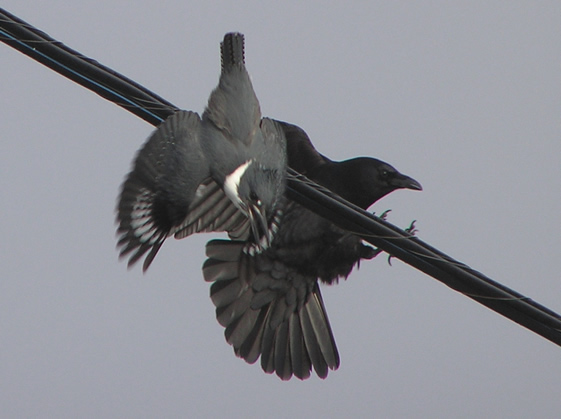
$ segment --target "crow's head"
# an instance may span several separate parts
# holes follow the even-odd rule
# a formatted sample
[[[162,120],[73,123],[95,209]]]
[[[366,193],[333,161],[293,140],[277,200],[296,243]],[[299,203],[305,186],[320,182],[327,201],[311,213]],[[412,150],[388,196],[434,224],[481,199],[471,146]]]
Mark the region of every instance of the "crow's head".
[[[361,157],[338,162],[329,162],[323,165],[314,173],[310,174],[310,178],[325,186],[349,201],[365,209],[369,207],[375,202],[389,193],[397,189],[403,189],[422,190],[420,183],[408,176],[402,174],[389,164],[373,158]]]
[[[350,160],[356,169],[356,184],[359,189],[355,191],[363,196],[361,197],[355,197],[351,202],[357,201],[361,207],[367,208],[379,199],[391,192],[398,189],[403,189],[422,190],[421,184],[414,179],[399,172],[392,166],[382,161],[376,159],[363,157]]]

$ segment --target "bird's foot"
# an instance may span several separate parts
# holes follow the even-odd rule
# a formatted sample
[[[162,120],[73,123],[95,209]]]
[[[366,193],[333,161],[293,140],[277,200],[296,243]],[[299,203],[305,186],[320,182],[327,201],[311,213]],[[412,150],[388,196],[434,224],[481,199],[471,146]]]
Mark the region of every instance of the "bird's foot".
[[[387,209],[378,216],[377,217],[385,221],[387,221],[387,217],[389,213],[390,211],[391,213],[391,209]],[[374,212],[373,215],[376,215]]]
[[[379,248],[363,245],[361,256],[362,259],[372,259],[384,251],[380,248]],[[388,214],[391,212],[391,209],[384,210],[379,216],[374,212],[373,211],[373,215],[377,216],[380,220],[387,221]]]
[[[417,220],[413,220],[408,227],[403,230],[411,236],[415,236],[415,235],[418,231],[415,224]],[[394,255],[388,255],[388,264],[392,267],[391,260],[393,256]]]
[[[379,254],[383,252],[383,250],[379,248],[371,247],[373,246],[362,245],[360,258],[363,259],[368,259],[368,260],[372,259],[378,255]]]
[[[412,236],[415,236],[416,232],[418,232],[418,231],[415,224],[416,222],[416,220],[413,220],[410,224],[410,226],[403,230],[408,233]]]

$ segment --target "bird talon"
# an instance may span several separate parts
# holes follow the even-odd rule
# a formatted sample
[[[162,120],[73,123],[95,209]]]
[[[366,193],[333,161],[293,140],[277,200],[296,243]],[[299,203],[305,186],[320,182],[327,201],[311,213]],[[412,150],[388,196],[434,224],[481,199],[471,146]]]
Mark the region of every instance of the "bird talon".
[[[393,211],[391,209],[387,209],[378,216],[378,218],[383,219],[381,220],[387,221],[387,217],[389,213],[389,212]],[[374,212],[373,215],[376,215]]]
[[[418,232],[418,230],[415,225],[416,221],[417,220],[413,220],[410,224],[409,227],[405,228],[404,231],[412,236],[415,236],[416,232]],[[390,254],[389,253],[387,261],[390,266],[392,266],[391,260],[394,256]]]
[[[413,236],[415,236],[418,231],[415,224],[417,220],[413,220],[410,224],[404,231],[408,233]]]
[[[393,257],[393,255],[389,254],[388,255],[387,261],[389,266],[392,266],[391,260]]]

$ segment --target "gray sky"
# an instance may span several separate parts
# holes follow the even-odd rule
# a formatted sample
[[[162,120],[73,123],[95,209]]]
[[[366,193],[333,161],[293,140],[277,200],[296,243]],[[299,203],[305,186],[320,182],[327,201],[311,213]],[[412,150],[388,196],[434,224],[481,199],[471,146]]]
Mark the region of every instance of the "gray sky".
[[[0,161],[2,251],[0,257],[0,409],[5,417],[370,417],[560,417],[561,349],[395,259],[391,268],[383,257],[364,263],[345,283],[322,289],[342,359],[340,368],[325,379],[284,382],[235,357],[218,324],[201,271],[207,234],[165,244],[146,275],[117,260],[114,209],[119,187],[136,152],[153,127],[4,45],[0,45],[2,135]],[[116,1],[51,1],[5,0],[3,7],[73,48],[130,77],[182,108],[201,111],[220,74],[219,44],[225,32],[235,30],[246,34],[246,61],[264,114],[304,127],[320,151],[336,160],[367,154],[384,160],[423,183],[424,192],[398,191],[375,205],[377,213],[391,207],[390,222],[402,227],[417,218],[420,238],[498,281],[560,313],[561,185],[561,2],[376,2],[336,3],[291,1],[273,7],[262,2]]]

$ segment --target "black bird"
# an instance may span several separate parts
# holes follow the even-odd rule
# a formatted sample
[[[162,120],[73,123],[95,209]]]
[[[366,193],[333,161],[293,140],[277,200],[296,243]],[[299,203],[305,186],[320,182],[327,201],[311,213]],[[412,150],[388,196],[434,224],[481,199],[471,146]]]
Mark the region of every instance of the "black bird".
[[[171,116],[158,127],[137,154],[132,171],[127,176],[120,195],[117,215],[120,252],[121,257],[131,254],[128,264],[132,265],[146,253],[143,270],[148,268],[165,239],[171,234],[180,239],[196,232],[211,231],[227,231],[231,237],[252,242],[246,250],[251,253],[259,252],[268,246],[277,227],[280,199],[284,193],[286,172],[286,142],[282,128],[276,121],[261,117],[260,107],[244,63],[244,36],[238,33],[225,34],[221,47],[222,70],[219,83],[212,93],[201,119],[198,114],[188,111],[180,111]]]
[[[336,369],[339,365],[339,356],[320,291],[318,279],[329,285],[348,276],[354,266],[362,259],[370,259],[378,253],[377,249],[364,245],[359,237],[338,227],[307,209],[285,198],[283,202],[283,215],[277,232],[270,247],[260,254],[250,255],[243,251],[244,242],[215,239],[207,243],[207,258],[203,266],[204,280],[211,282],[211,298],[216,307],[217,320],[224,327],[226,340],[233,346],[236,355],[253,364],[261,355],[261,366],[266,373],[275,373],[283,380],[289,380],[294,375],[301,379],[309,378],[312,367],[320,378],[326,378],[329,369]],[[422,190],[421,185],[413,179],[400,173],[387,163],[371,158],[357,158],[335,163],[317,152],[302,129],[290,124],[282,123],[287,140],[289,165],[313,180],[353,203],[365,209],[390,192],[402,188]]]

